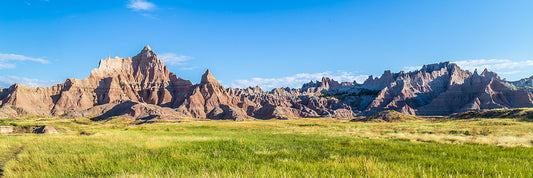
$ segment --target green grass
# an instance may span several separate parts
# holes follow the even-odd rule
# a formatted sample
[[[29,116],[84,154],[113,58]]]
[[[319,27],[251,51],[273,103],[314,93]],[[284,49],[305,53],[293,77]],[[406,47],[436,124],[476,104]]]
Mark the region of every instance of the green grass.
[[[22,134],[0,135],[0,166],[3,165],[3,176],[10,177],[149,177],[165,176],[180,177],[184,176],[205,177],[422,177],[481,177],[533,177],[533,149],[528,145],[497,146],[499,143],[478,143],[470,138],[524,138],[531,143],[532,123],[507,119],[442,121],[422,121],[399,123],[372,123],[319,119],[248,121],[239,122],[229,121],[204,121],[173,123],[160,123],[136,125],[133,121],[118,118],[105,122],[98,122],[81,119],[16,118],[3,120],[5,125],[53,125],[61,133],[53,135]],[[427,139],[420,139],[424,136],[441,136],[446,139],[455,138],[459,140],[450,144],[444,141]],[[471,130],[488,128],[487,135]],[[471,134],[463,134],[467,130]],[[79,134],[83,132],[91,134]],[[462,142],[459,138],[465,138]]]

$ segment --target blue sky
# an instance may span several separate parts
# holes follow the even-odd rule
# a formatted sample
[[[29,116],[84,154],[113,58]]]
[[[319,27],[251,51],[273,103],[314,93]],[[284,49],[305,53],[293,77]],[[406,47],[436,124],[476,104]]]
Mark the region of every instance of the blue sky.
[[[362,80],[369,75],[379,76],[387,69],[395,71],[415,69],[421,65],[445,61],[456,61],[463,67],[470,70],[486,67],[497,72],[504,78],[515,80],[533,75],[533,1],[450,0],[444,1],[426,1],[315,0],[193,0],[173,1],[151,0],[103,0],[83,1],[61,0],[0,0],[0,87],[7,87],[15,82],[36,86],[46,86],[62,82],[67,78],[84,78],[89,76],[91,70],[97,67],[99,60],[111,56],[127,57],[136,55],[147,43],[165,61],[171,71],[183,78],[199,83],[201,74],[208,68],[225,87],[245,87],[249,85],[259,85],[267,89],[284,86],[299,87],[303,82],[320,79],[324,75],[343,81]]]

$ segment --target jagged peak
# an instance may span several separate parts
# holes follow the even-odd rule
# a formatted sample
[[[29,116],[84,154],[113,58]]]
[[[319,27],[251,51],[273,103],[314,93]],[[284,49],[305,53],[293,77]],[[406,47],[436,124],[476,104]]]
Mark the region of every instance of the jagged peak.
[[[146,52],[151,51],[152,51],[151,47],[148,45],[146,45],[143,49],[142,51]]]
[[[500,78],[497,74],[497,73],[489,71],[488,70],[486,67],[481,74],[480,75],[480,76],[493,78],[500,79]]]
[[[149,45],[145,46],[141,52],[132,58],[132,60],[135,66],[133,67],[142,66],[148,66],[155,67],[153,66],[163,67],[163,69],[165,65],[164,64],[157,56],[155,52],[153,52]]]
[[[215,78],[212,74],[208,68],[205,73],[202,75],[201,84],[214,84],[219,85],[218,81]]]
[[[445,62],[436,63],[432,64],[425,65],[419,70],[421,71],[430,72],[440,70],[444,68],[445,68],[449,70],[453,70],[459,68],[459,66],[457,64],[447,61]]]
[[[390,71],[392,70],[385,70],[383,74],[381,75],[384,76],[391,76],[394,74]]]
[[[139,56],[147,58],[157,58],[157,56],[155,52],[151,49],[149,45],[148,45],[144,47],[139,54],[137,54],[134,58]]]
[[[482,72],[481,75],[485,75],[488,71],[486,67]]]
[[[171,75],[164,63],[159,59],[155,53],[149,46],[145,46],[139,53],[132,58],[128,57],[126,58],[122,58],[118,57],[112,58],[109,56],[104,59],[101,59],[99,62],[98,68],[91,70],[91,77],[106,77],[115,76],[121,74],[125,76],[131,75],[139,79],[135,80],[145,80],[147,77],[150,80],[170,80]]]
[[[337,81],[335,81],[335,80],[325,76],[323,76],[320,81],[314,81],[312,80],[308,83],[304,83],[301,88],[303,90],[308,90],[309,88],[322,89],[328,89],[331,87],[338,87],[342,85]]]

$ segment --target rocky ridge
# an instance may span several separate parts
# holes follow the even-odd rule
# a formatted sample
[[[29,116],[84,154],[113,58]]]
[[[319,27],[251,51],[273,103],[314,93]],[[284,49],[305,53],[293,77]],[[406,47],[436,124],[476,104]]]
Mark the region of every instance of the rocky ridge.
[[[269,92],[263,92],[260,88],[236,89],[225,89],[208,70],[202,75],[201,83],[193,84],[187,80],[182,79],[171,73],[150,47],[146,46],[140,53],[131,58],[108,58],[100,61],[98,68],[92,70],[90,76],[84,79],[67,79],[64,83],[48,87],[32,87],[16,84],[0,91],[0,117],[15,117],[25,115],[33,115],[71,117],[87,117],[97,119],[115,116],[143,119],[161,118],[166,119],[175,119],[184,117],[218,119],[231,119],[240,120],[248,118],[299,117],[353,117],[354,114],[349,106],[336,99],[302,95],[297,90],[285,89],[280,89]]]
[[[386,70],[380,77],[370,76],[364,83],[350,82],[338,82],[327,77],[304,84],[300,89],[277,88],[267,92],[258,87],[239,88],[224,88],[208,69],[202,76],[200,83],[194,84],[171,73],[150,47],[146,46],[140,53],[131,58],[108,58],[100,61],[98,68],[92,70],[90,76],[83,79],[68,79],[63,83],[48,87],[32,87],[16,84],[6,89],[0,89],[0,117],[15,117],[25,115],[33,115],[69,117],[86,117],[98,120],[116,116],[146,120],[155,119],[203,118],[240,120],[250,118],[268,119],[278,117],[282,118],[309,117],[351,118],[357,115],[372,115],[388,110],[392,110],[411,115],[447,115],[461,111],[503,108],[533,107],[533,94],[526,90],[527,81],[508,82],[499,78],[497,74],[486,70],[480,74],[462,70],[455,64],[447,62],[427,65],[416,71],[394,73]]]

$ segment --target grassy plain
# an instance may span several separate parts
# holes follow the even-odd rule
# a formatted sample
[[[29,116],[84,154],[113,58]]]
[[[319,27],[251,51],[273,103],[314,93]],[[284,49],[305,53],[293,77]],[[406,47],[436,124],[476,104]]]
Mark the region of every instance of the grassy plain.
[[[187,176],[202,177],[448,177],[533,177],[533,123],[511,119],[422,120],[391,123],[383,122],[351,122],[343,120],[325,119],[223,121],[187,121],[175,122],[165,121],[138,125],[135,121],[119,118],[106,121],[91,121],[87,119],[60,119],[33,117],[0,119],[0,125],[26,126],[43,125],[53,125],[61,134],[40,135],[28,133],[0,134],[0,173],[6,177],[179,177]]]

